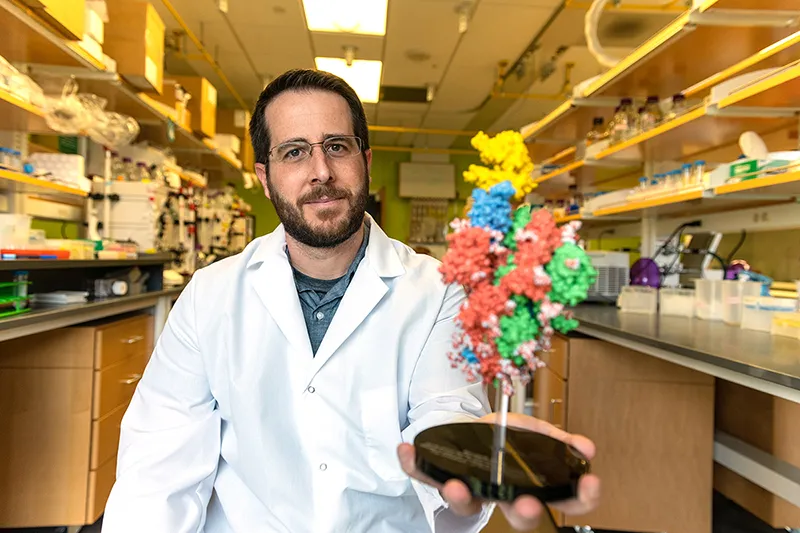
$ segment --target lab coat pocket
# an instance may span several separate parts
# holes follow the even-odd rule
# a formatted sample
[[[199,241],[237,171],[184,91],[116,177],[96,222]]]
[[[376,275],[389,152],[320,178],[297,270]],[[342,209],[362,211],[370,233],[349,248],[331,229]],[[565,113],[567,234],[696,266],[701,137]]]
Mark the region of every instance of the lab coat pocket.
[[[386,386],[362,392],[360,396],[362,424],[367,452],[367,458],[369,466],[378,476],[387,481],[408,480],[407,476],[403,471],[397,457],[397,448],[402,440],[398,417],[397,389],[393,386]]]

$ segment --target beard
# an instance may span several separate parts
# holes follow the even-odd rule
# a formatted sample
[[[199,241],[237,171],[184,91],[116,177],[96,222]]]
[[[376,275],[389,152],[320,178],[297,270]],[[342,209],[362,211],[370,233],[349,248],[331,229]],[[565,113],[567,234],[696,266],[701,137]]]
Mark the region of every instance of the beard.
[[[307,246],[315,248],[332,248],[344,242],[356,233],[362,226],[369,194],[368,186],[369,178],[366,174],[360,189],[354,192],[336,186],[329,182],[318,186],[298,199],[296,203],[292,203],[275,190],[268,177],[267,184],[273,205],[287,235]],[[318,200],[324,197],[346,200],[347,208],[344,214],[338,222],[333,222],[340,212],[338,207],[317,210],[317,218],[322,222],[321,227],[315,227],[305,216],[303,210],[304,204]]]

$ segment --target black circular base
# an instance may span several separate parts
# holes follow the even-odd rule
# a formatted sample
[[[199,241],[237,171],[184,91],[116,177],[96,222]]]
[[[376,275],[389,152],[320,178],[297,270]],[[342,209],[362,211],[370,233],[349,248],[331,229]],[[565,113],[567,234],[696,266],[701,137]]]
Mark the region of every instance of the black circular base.
[[[496,484],[492,477],[493,442],[495,425],[476,422],[452,424],[430,428],[420,433],[415,440],[417,468],[437,482],[444,483],[452,479],[458,479],[465,483],[474,495],[486,499],[500,501],[512,501],[522,495],[531,495],[545,503],[565,500],[576,497],[579,477],[589,472],[589,461],[577,451],[562,442],[539,433],[508,427],[506,431],[506,445],[503,455],[502,483]]]

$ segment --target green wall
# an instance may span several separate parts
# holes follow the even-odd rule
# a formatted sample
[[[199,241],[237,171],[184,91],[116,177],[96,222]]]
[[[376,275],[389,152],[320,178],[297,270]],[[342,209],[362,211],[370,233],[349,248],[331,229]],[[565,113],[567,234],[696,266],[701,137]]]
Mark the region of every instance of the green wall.
[[[384,188],[385,214],[386,218],[381,225],[388,236],[403,241],[407,241],[410,223],[410,200],[398,196],[399,163],[411,161],[411,154],[407,152],[387,152],[377,151],[373,154],[371,191],[376,192]],[[272,231],[280,224],[271,202],[264,195],[260,187],[247,190],[239,185],[238,194],[253,207],[252,212],[256,219],[256,234],[260,236]],[[464,201],[472,191],[472,185],[464,182],[461,174],[470,164],[479,162],[477,156],[459,155],[451,157],[451,163],[455,165],[457,193],[459,199],[455,203],[455,213],[460,215],[464,205]]]

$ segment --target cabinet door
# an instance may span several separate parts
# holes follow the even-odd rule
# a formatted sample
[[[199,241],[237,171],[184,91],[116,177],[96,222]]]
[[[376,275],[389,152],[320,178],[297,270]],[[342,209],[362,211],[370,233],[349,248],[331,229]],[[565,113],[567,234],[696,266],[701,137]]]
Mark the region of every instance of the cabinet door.
[[[562,428],[566,427],[566,382],[548,368],[546,367],[537,370],[534,379],[534,417],[547,421],[556,426]]]

